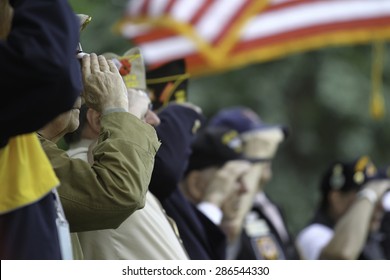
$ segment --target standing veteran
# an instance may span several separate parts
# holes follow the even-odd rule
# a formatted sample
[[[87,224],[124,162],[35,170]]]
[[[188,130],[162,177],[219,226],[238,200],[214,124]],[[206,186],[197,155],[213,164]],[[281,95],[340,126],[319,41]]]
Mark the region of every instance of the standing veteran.
[[[60,113],[70,109],[82,89],[80,67],[76,57],[76,49],[79,37],[78,22],[66,0],[45,1],[41,0],[30,1],[26,0],[0,0],[0,80],[2,88],[2,101],[0,105],[0,122],[2,129],[0,137],[0,259],[66,259],[65,252],[61,249],[56,221],[60,206],[52,191],[59,183],[44,153],[34,132]]]
[[[129,216],[138,209],[144,207],[145,197],[154,163],[154,157],[159,145],[154,128],[140,120],[142,110],[146,112],[147,108],[134,107],[131,101],[133,97],[129,94],[116,67],[112,61],[108,61],[102,56],[92,54],[83,56],[82,61],[82,70],[84,85],[84,91],[83,95],[86,105],[101,113],[101,128],[97,142],[91,153],[93,162],[92,167],[88,162],[78,159],[72,159],[62,150],[57,147],[56,142],[65,134],[75,130],[78,126],[79,105],[75,104],[74,109],[62,115],[60,120],[54,120],[39,131],[41,143],[62,185],[58,191],[72,232],[116,228]]]

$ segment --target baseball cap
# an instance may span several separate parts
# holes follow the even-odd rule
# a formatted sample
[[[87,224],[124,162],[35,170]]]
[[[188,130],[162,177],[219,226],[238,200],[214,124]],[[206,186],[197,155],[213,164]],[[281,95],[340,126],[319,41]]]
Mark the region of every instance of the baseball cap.
[[[79,21],[80,32],[84,30],[89,23],[91,22],[92,18],[91,16],[83,14],[76,14],[77,17]],[[85,52],[84,54],[80,41],[79,43],[76,50],[77,56],[80,60],[82,57],[82,56],[86,54]]]
[[[378,167],[378,171],[377,174],[372,178],[375,179],[390,179],[390,166],[383,166],[379,168]]]
[[[327,169],[322,178],[321,183],[321,189],[324,194],[331,190],[336,190],[344,192],[353,191],[359,191],[366,182],[377,177],[378,172],[377,169],[368,156],[362,156],[352,161],[348,162],[337,161],[332,163]]]
[[[253,162],[257,162],[261,160],[246,158],[243,153],[243,143],[238,131],[236,130],[225,127],[206,127],[198,133],[192,145],[192,153],[190,157],[188,167],[186,173],[192,170],[199,170],[213,166],[221,166],[231,160],[245,160]]]
[[[84,30],[87,25],[91,22],[92,18],[91,16],[84,14],[76,14],[77,18],[79,19],[80,27],[80,31]]]
[[[150,92],[150,97],[153,105],[153,109],[156,110],[169,104],[168,103],[173,101],[179,103],[186,102],[188,98],[188,89],[187,91],[189,75],[186,71],[185,59],[179,59],[167,63],[160,66],[156,68],[148,70],[146,74],[146,79],[147,86]]]
[[[136,47],[130,49],[120,56],[114,53],[104,53],[103,56],[107,59],[111,59],[114,63],[118,69],[121,76],[127,88],[133,88],[137,89],[146,90],[146,86],[145,67],[142,54],[140,48]]]
[[[208,125],[213,127],[220,126],[224,126],[233,129],[237,130],[241,134],[251,131],[256,130],[262,130],[274,128],[278,128],[281,129],[284,135],[284,139],[286,139],[289,133],[288,127],[281,125],[276,125],[268,124],[264,123],[258,115],[252,110],[246,107],[241,106],[232,107],[223,109],[213,117],[209,121]]]

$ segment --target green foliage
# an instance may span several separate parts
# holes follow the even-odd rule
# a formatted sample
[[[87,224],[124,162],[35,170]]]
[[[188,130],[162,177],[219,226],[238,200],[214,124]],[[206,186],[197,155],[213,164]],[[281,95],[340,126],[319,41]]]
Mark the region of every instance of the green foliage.
[[[101,54],[105,52],[113,52],[118,54],[122,54],[133,46],[131,43],[120,36],[113,30],[116,23],[122,16],[127,0],[113,0],[109,1],[105,0],[70,0],[69,2],[76,13],[91,15],[92,19],[91,23],[82,31],[80,40],[85,52]]]

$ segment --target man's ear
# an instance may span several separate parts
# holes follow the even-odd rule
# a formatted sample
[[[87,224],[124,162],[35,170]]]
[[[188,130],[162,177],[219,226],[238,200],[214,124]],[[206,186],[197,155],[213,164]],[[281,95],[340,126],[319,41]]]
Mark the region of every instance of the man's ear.
[[[339,203],[340,199],[340,192],[334,190],[330,190],[328,193],[328,200],[331,205],[333,205]]]
[[[338,213],[341,213],[345,206],[344,207],[345,202],[343,198],[343,193],[339,191],[335,190],[331,190],[328,194],[328,200],[329,206],[332,210],[332,211],[338,215]]]
[[[186,183],[187,187],[187,191],[191,198],[195,203],[199,203],[203,200],[204,192],[204,188],[202,176],[201,172],[196,170],[192,170],[187,176],[187,181]]]
[[[101,114],[98,112],[90,108],[87,111],[87,115],[86,115],[89,125],[90,126],[92,131],[96,134],[99,135],[101,127],[100,120]]]

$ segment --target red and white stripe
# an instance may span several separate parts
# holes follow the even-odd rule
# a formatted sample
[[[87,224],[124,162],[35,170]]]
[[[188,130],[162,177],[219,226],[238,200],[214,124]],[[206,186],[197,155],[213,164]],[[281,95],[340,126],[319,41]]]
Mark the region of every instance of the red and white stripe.
[[[155,26],[147,23],[137,24],[131,20],[141,18],[146,18],[150,21],[165,16],[170,18],[174,21],[191,26],[197,37],[211,49],[217,52],[219,44],[229,33],[231,28],[251,0],[131,0],[127,8],[125,20],[121,30],[123,36],[132,40],[141,48],[146,63],[152,65],[183,57],[199,57],[202,61],[206,60],[204,54],[200,53],[197,45],[193,39],[177,31],[177,29],[159,25]],[[266,8],[253,15],[242,27],[237,41],[231,50],[230,55],[235,53],[253,48],[260,48],[266,45],[271,45],[332,32],[362,29],[372,29],[390,27],[390,1],[386,0],[271,0]]]
[[[264,38],[275,35],[301,29],[305,29],[313,27],[348,23],[349,22],[368,21],[370,20],[375,21],[382,18],[388,18],[390,15],[390,1],[378,0],[380,1],[371,0],[369,1],[309,1],[299,4],[281,9],[273,9],[260,14],[250,20],[242,30],[241,41],[246,41],[258,38]]]

